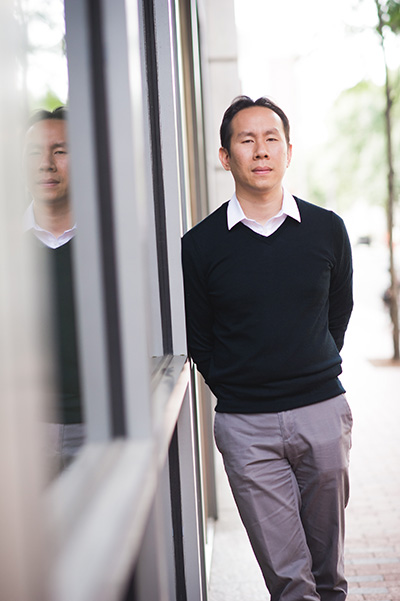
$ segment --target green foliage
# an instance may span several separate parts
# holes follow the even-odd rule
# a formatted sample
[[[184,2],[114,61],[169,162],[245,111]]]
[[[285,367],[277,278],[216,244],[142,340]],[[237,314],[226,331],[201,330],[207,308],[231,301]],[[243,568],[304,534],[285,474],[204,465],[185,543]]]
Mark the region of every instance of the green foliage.
[[[309,180],[309,188],[314,201],[323,205],[335,203],[337,209],[343,211],[359,200],[374,204],[384,205],[387,199],[387,168],[384,123],[385,97],[384,88],[367,81],[362,81],[352,88],[343,92],[338,98],[329,116],[327,141],[310,157]],[[393,148],[400,148],[400,107],[396,103],[393,107]],[[395,172],[400,174],[400,164],[398,153],[395,153]],[[319,166],[314,169],[314,164]]]
[[[33,110],[40,108],[52,109],[64,103],[68,92],[68,81],[65,37],[64,4],[63,0],[25,0],[14,3],[15,19],[21,26],[21,30],[24,35],[25,55],[21,62],[21,69],[28,95],[28,109]]]
[[[46,93],[41,98],[36,98],[29,103],[29,108],[33,111],[39,109],[45,109],[51,111],[60,106],[64,104],[56,94],[49,88]]]
[[[396,34],[400,33],[400,2],[393,0],[388,0],[385,2],[380,2],[382,13],[382,18],[384,23],[392,32]]]

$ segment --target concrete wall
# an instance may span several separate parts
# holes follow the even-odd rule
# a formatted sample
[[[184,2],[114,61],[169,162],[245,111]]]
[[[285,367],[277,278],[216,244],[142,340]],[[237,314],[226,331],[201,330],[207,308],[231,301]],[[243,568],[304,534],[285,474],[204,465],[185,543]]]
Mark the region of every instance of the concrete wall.
[[[238,70],[238,54],[237,37],[234,8],[234,0],[205,0],[201,3],[202,13],[201,29],[203,33],[203,58],[205,69],[203,74],[206,114],[206,145],[210,212],[229,199],[233,192],[233,180],[230,174],[224,171],[220,164],[218,157],[220,124],[224,112],[234,98],[242,93]]]

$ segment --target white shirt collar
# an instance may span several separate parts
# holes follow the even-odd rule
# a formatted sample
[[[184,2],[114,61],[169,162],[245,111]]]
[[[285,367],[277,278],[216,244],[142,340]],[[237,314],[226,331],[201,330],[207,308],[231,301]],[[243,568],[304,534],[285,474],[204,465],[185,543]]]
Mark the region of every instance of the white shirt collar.
[[[283,200],[281,209],[278,214],[271,218],[273,219],[284,216],[289,216],[299,222],[301,222],[300,212],[299,211],[298,206],[293,196],[283,187]],[[236,193],[234,193],[228,204],[227,215],[227,222],[229,231],[238,223],[244,220],[248,220],[237,198]]]
[[[59,237],[54,236],[52,233],[40,227],[36,222],[33,207],[33,200],[24,213],[23,222],[23,227],[24,231],[32,230],[35,236],[43,243],[47,246],[53,249],[57,248],[67,243],[75,236],[76,230],[76,224],[71,228],[62,233]]]

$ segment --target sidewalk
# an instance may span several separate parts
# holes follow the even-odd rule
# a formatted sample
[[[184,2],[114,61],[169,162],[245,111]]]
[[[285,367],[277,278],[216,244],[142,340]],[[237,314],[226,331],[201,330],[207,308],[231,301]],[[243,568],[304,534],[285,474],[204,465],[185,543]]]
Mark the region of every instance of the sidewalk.
[[[348,601],[400,601],[400,366],[393,366],[382,360],[390,358],[392,351],[389,321],[384,311],[380,296],[385,287],[387,275],[385,250],[380,248],[356,247],[354,251],[355,277],[355,308],[346,340],[343,354],[344,368],[342,379],[354,417],[353,446],[351,453],[351,496],[347,511],[346,572],[349,582]],[[240,520],[230,492],[219,456],[216,451],[219,519],[216,524],[209,590],[209,601],[267,601],[269,596]]]

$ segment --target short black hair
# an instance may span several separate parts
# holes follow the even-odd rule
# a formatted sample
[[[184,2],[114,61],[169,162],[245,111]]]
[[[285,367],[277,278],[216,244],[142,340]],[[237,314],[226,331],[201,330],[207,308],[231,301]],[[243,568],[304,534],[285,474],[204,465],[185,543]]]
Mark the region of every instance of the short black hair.
[[[51,111],[44,109],[40,109],[33,112],[29,118],[27,124],[26,131],[35,124],[41,121],[46,120],[67,120],[68,116],[68,109],[64,106],[60,106]]]
[[[232,134],[231,122],[237,113],[244,109],[259,106],[267,108],[273,111],[281,118],[283,125],[286,141],[289,146],[290,142],[290,126],[288,118],[282,109],[267,97],[261,97],[254,101],[248,96],[242,95],[235,98],[225,112],[222,121],[220,129],[220,134],[221,146],[230,152],[230,145]]]

